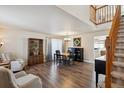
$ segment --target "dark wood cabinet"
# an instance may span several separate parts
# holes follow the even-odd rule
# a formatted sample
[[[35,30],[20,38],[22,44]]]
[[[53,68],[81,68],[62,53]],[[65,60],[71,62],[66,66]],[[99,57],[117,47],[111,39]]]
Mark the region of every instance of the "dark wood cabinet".
[[[43,58],[43,40],[41,39],[29,38],[28,41],[28,65],[31,65],[43,63],[44,59]]]
[[[73,53],[74,57],[73,59],[74,61],[78,61],[83,62],[84,58],[84,49],[82,48],[77,48],[69,47],[68,50],[69,50]]]

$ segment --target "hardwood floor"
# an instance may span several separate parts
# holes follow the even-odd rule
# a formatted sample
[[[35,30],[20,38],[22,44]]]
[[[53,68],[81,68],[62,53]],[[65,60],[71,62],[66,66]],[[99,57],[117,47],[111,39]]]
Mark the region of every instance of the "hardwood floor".
[[[26,70],[27,73],[31,73],[37,75],[42,79],[43,87],[48,88],[90,88],[95,87],[95,77],[94,68],[93,64],[82,62],[75,62],[75,64],[71,65],[62,65],[62,64],[60,65],[56,64],[53,62],[47,62],[43,64],[39,64],[32,66],[28,67]]]

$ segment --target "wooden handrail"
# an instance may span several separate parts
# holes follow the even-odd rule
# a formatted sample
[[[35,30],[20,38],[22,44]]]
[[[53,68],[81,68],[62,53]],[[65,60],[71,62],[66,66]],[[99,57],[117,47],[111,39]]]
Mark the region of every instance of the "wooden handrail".
[[[105,7],[109,5],[104,5],[95,9],[97,9],[97,10]]]
[[[95,9],[97,8],[92,5],[91,6],[91,7]]]
[[[90,20],[97,25],[102,24],[107,22],[111,22],[113,18],[113,17],[115,14],[116,9],[116,5],[105,5],[97,8],[92,5],[90,7]]]
[[[119,26],[121,15],[121,6],[117,6],[115,16],[113,18],[111,29],[109,35],[109,37],[107,37],[105,42],[106,50],[107,51],[106,54],[106,73],[105,86],[106,88],[110,88],[111,86],[111,77],[112,63],[114,60],[114,56],[116,43],[118,30],[119,30]]]

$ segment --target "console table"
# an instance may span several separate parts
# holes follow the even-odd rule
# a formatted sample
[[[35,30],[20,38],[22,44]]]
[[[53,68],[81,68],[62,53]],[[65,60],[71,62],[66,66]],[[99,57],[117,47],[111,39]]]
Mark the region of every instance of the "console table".
[[[95,59],[95,65],[96,79],[96,86],[97,88],[98,81],[99,77],[98,79],[99,75],[100,74],[104,74],[105,76],[106,70],[106,60],[105,56],[102,56]]]

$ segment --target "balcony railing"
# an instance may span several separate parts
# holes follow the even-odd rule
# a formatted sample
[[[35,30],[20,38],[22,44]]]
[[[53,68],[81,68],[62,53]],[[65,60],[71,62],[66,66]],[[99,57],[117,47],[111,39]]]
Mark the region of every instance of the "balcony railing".
[[[118,6],[114,5],[106,5],[96,8],[95,6],[91,5],[90,8],[90,20],[97,25],[100,24],[106,23],[107,22],[111,22],[113,19],[114,14],[115,16],[116,7]]]

